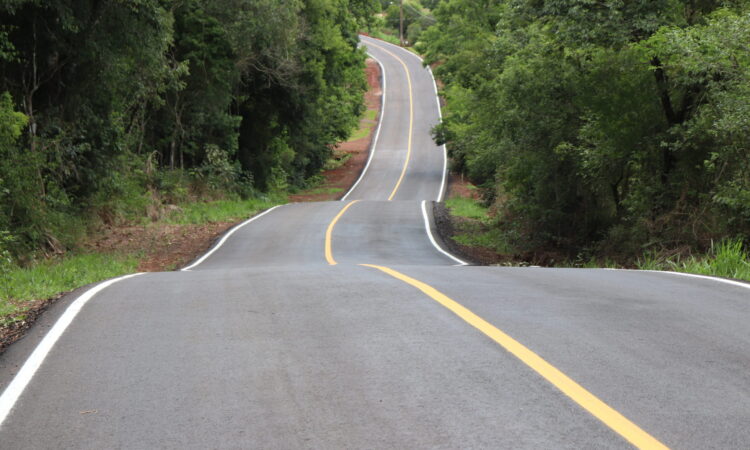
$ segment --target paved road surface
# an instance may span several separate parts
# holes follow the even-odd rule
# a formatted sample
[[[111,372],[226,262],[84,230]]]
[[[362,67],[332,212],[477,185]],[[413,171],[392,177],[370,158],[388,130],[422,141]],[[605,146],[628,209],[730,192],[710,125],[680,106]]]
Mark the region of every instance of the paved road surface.
[[[345,201],[283,205],[235,230],[216,250],[187,271],[145,274],[114,282],[98,292],[72,295],[45,315],[27,337],[0,356],[0,448],[615,448],[669,446],[677,448],[748,448],[750,442],[750,291],[746,285],[670,274],[626,271],[479,267],[461,266],[431,243],[423,212],[443,191],[443,150],[432,143],[428,131],[439,119],[431,75],[414,55],[384,42],[362,38],[370,53],[384,65],[387,92],[379,138],[368,170]],[[69,318],[84,304],[66,328],[57,328],[43,337],[60,316]]]

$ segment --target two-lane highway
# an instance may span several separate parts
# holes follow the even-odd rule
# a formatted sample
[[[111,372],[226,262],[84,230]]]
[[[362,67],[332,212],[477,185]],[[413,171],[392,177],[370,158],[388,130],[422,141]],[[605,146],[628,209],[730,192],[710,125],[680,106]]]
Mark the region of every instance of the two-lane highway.
[[[441,200],[445,188],[446,160],[444,149],[436,145],[431,137],[431,130],[440,120],[434,81],[431,72],[422,66],[421,60],[414,54],[381,41],[363,37],[363,43],[372,57],[379,61],[384,72],[384,104],[371,161],[362,177],[352,190],[344,196],[344,200]]]
[[[428,131],[440,120],[432,76],[414,54],[384,42],[362,37],[363,43],[384,68],[384,104],[377,140],[366,172],[342,202],[291,204],[277,207],[233,229],[214,249],[183,271],[140,275],[98,285],[42,319],[26,338],[0,356],[0,448],[613,448],[674,446],[681,448],[748,448],[750,435],[750,291],[747,284],[651,272],[463,266],[431,238],[430,204],[443,195],[445,152],[431,141]]]

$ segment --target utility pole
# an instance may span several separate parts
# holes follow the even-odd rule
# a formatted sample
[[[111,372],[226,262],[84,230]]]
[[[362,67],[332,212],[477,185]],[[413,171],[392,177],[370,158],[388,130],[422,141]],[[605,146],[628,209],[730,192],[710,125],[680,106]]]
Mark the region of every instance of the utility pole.
[[[404,21],[403,4],[403,0],[400,0],[400,25],[399,30],[400,44],[403,48],[404,44],[404,32],[403,27]]]

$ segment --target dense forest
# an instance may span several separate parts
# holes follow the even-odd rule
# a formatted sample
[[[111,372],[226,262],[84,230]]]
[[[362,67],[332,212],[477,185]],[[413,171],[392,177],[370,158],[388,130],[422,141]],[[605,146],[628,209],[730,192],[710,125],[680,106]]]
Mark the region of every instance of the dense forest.
[[[106,221],[130,213],[144,214],[148,207],[178,200],[192,194],[250,196],[294,185],[301,186],[323,166],[336,142],[346,138],[357,122],[363,107],[362,94],[366,87],[363,71],[365,53],[357,48],[357,31],[369,21],[380,3],[361,0],[4,0],[0,6],[0,249],[19,257],[41,247],[47,254],[62,251],[74,240],[72,233],[95,218]]]
[[[702,251],[721,238],[750,239],[750,2],[722,0],[441,0],[433,11],[437,23],[423,31],[416,46],[445,85],[446,113],[444,124],[435,130],[437,140],[447,143],[455,168],[481,187],[486,201],[493,206],[501,234],[517,251],[529,253],[550,248],[575,256],[601,254],[631,256],[666,248]]]

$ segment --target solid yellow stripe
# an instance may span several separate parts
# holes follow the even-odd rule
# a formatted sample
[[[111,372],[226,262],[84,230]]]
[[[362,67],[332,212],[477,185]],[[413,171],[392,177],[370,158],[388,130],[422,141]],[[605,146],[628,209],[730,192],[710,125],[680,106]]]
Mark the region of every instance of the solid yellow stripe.
[[[405,176],[410,160],[412,144],[413,124],[413,103],[412,84],[409,70],[404,61],[398,56],[382,47],[376,45],[372,45],[389,54],[401,63],[406,73],[408,87],[410,116],[409,117],[409,126],[408,133],[407,152],[406,159],[399,178],[393,190],[388,198],[389,201],[394,198]]]
[[[332,233],[335,226],[337,222],[340,218],[346,211],[350,207],[360,200],[354,200],[344,206],[334,218],[329,225],[326,232],[325,239],[325,255],[327,262],[331,265],[336,265],[337,263],[333,257],[332,252],[332,248],[331,244],[332,238]]]
[[[360,265],[377,269],[391,276],[415,287],[454,313],[466,322],[482,332],[507,350],[598,419],[632,444],[639,448],[650,449],[666,449],[667,447],[563,373],[529,349],[471,311],[429,285],[386,267],[367,264]]]

